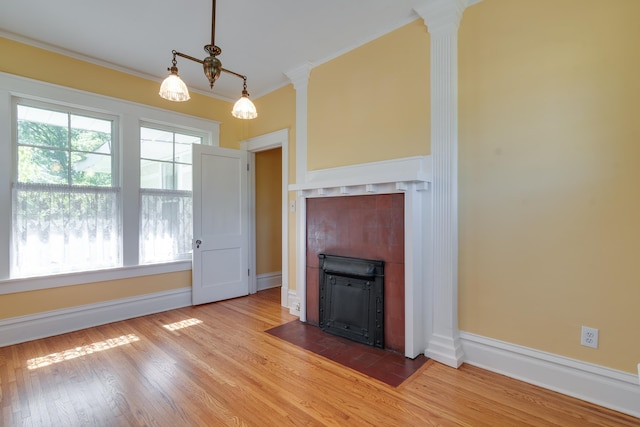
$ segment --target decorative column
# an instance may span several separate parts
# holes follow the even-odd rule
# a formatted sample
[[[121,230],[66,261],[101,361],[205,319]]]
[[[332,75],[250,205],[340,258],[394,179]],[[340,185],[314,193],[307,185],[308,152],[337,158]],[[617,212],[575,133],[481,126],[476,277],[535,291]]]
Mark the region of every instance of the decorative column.
[[[287,78],[292,82],[296,91],[296,141],[295,145],[296,153],[296,184],[300,185],[306,183],[307,165],[307,109],[308,105],[307,101],[308,97],[307,91],[308,87],[308,83],[311,67],[308,63],[286,73]]]
[[[307,93],[309,76],[311,68],[310,64],[305,64],[285,74],[293,84],[296,91],[296,124],[295,157],[296,185],[306,184],[307,179],[307,117],[308,97]],[[296,212],[296,263],[295,268],[297,309],[293,312],[299,312],[300,321],[306,321],[306,200],[298,194]]]
[[[429,227],[432,245],[429,252],[431,258],[428,263],[430,267],[427,299],[432,298],[431,313],[426,313],[428,319],[426,356],[444,364],[457,368],[463,363],[463,355],[458,332],[458,146],[458,30],[463,11],[471,2],[467,0],[429,0],[425,6],[416,11],[424,20],[430,34],[431,148],[433,183],[432,215]]]

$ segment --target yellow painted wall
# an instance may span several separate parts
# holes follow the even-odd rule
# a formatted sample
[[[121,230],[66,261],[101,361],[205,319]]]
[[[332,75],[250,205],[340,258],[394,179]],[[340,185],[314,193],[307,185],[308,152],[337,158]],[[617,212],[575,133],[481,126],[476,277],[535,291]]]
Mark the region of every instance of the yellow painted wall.
[[[289,133],[289,160],[288,164],[289,174],[289,183],[295,183],[295,173],[296,169],[295,164],[295,144],[296,136],[295,132],[296,94],[292,84],[290,84],[265,95],[254,101],[259,114],[257,118],[249,121],[245,121],[248,127],[248,133],[244,138],[249,138],[259,136],[284,129],[288,129]]]
[[[167,291],[191,286],[191,270],[185,271],[108,281],[97,282],[88,284],[17,293],[0,295],[0,319],[4,319],[71,307],[97,303],[116,299],[132,297],[151,293]]]
[[[640,166],[640,24],[640,3],[636,0],[486,0],[464,11],[459,37],[460,95],[459,175],[460,195],[459,321],[461,330],[633,373],[640,358],[640,342],[637,338],[640,321]],[[600,329],[600,345],[598,350],[580,346],[581,324]]]
[[[220,122],[220,146],[236,148],[243,132],[242,121],[232,117],[230,113],[232,107],[231,103],[192,92],[190,101],[181,103],[164,100],[158,96],[160,82],[149,80],[83,61],[0,37],[0,71],[37,80],[134,102]]]
[[[308,92],[308,170],[312,170],[406,157],[429,154],[430,111],[429,84],[429,35],[422,20],[418,20],[311,70]]]
[[[262,274],[280,272],[282,268],[282,185],[281,181],[282,167],[282,148],[277,148],[255,153],[255,173],[256,251],[256,271],[258,275]]]

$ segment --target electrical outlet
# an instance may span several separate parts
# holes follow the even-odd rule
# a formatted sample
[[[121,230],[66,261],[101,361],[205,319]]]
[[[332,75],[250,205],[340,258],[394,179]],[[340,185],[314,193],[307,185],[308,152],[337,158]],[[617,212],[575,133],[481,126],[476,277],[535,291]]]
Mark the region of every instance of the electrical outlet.
[[[599,332],[598,329],[582,326],[581,335],[581,345],[593,348],[598,348],[598,336]]]

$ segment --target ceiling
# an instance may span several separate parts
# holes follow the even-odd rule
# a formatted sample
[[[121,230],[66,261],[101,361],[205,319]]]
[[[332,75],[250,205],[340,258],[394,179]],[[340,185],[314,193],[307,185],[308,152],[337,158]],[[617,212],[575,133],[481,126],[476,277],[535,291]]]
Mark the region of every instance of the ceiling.
[[[104,65],[160,81],[167,73],[174,49],[201,59],[207,56],[202,47],[211,41],[211,0],[111,0],[107,1],[85,0],[0,0],[0,35],[92,61]],[[247,76],[250,95],[257,98],[289,83],[286,73],[306,64],[316,66],[418,18],[413,9],[424,5],[427,0],[217,0],[215,44],[222,49],[220,58],[225,68]],[[178,57],[179,73],[190,89],[211,93],[200,64]],[[213,96],[229,100],[239,98],[243,81],[223,72],[213,91]]]

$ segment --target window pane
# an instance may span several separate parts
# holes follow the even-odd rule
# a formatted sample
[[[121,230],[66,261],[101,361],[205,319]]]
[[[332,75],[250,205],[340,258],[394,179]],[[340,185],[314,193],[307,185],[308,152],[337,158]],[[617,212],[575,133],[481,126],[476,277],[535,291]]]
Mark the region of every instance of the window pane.
[[[46,149],[31,147],[18,147],[18,182],[31,183],[68,184],[68,151]]]
[[[71,115],[71,148],[74,150],[90,152],[98,152],[107,154],[111,154],[111,142],[112,122],[108,120],[99,119],[75,115]]]
[[[85,153],[73,152],[71,156],[72,162],[72,185],[99,186],[112,186],[112,179],[111,156],[107,154]]]
[[[21,105],[17,105],[18,120],[22,120],[65,127],[68,127],[68,122],[67,113],[49,110],[50,109],[45,109]]]
[[[23,145],[46,146],[46,147],[67,149],[69,144],[68,128],[66,123],[62,126],[52,124],[33,121],[19,120],[17,124],[18,134],[18,144]],[[59,116],[62,113],[54,113]],[[66,121],[66,114],[63,114]]]
[[[141,128],[141,158],[148,159],[169,161],[173,161],[173,133],[149,128]]]
[[[154,141],[158,141],[173,142],[173,132],[166,131],[152,128],[144,127],[140,127],[141,136],[141,140]]]
[[[144,160],[141,160],[141,188],[158,189],[173,189],[173,163]]]
[[[180,163],[191,164],[192,162],[192,144],[190,143],[187,144],[183,143],[175,143],[175,161]]]
[[[176,180],[177,178],[176,189],[181,190],[192,191],[192,166],[188,165],[176,164]]]
[[[71,127],[75,129],[99,133],[111,134],[112,130],[112,121],[93,117],[71,114]]]
[[[202,142],[202,138],[198,136],[189,135],[177,133],[175,135],[175,139],[176,143],[189,144],[201,144]]]
[[[189,259],[192,247],[192,197],[190,192],[142,190],[140,209],[141,219],[140,242],[140,263],[147,263],[168,261],[182,259]]]
[[[166,161],[173,161],[173,143],[169,142],[149,141],[141,141],[141,158],[146,159]]]

